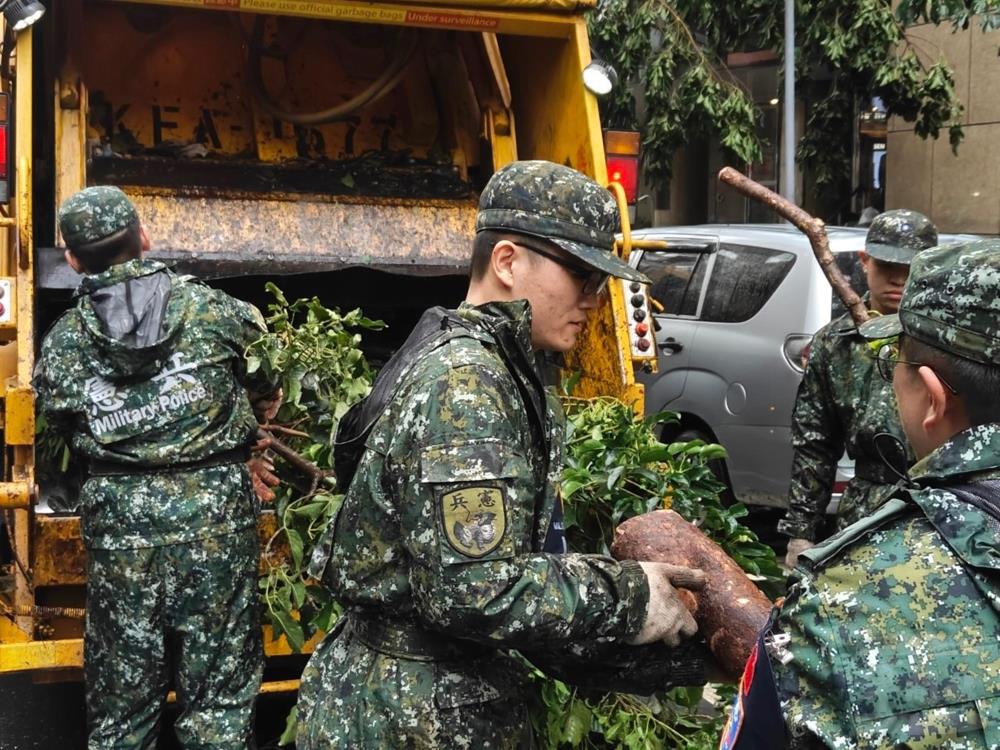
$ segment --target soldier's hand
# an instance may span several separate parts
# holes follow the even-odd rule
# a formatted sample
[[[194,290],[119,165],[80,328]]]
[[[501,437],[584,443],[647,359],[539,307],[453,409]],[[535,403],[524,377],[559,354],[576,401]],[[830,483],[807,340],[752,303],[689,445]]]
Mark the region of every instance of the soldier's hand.
[[[794,569],[799,555],[804,552],[815,546],[815,542],[800,538],[793,538],[788,541],[785,565],[790,569]]]
[[[280,407],[283,401],[283,390],[279,388],[272,394],[255,400],[252,405],[255,415],[259,421],[266,424],[275,418]]]
[[[696,590],[704,587],[705,575],[701,570],[654,562],[639,562],[648,580],[650,596],[642,629],[628,642],[633,645],[640,645],[660,640],[673,647],[679,645],[682,639],[694,635],[697,631],[697,624],[682,600],[674,585]]]
[[[280,484],[280,480],[274,473],[274,464],[264,451],[269,447],[270,442],[266,439],[260,439],[253,447],[253,455],[247,462],[255,494],[261,502],[273,502],[276,496],[272,489]]]

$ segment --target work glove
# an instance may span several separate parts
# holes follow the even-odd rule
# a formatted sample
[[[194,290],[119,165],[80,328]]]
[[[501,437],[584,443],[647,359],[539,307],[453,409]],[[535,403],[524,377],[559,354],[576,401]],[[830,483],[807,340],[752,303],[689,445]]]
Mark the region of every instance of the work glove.
[[[697,631],[697,624],[683,602],[674,586],[695,590],[703,588],[706,577],[701,570],[654,562],[639,562],[647,578],[649,589],[649,601],[644,622],[639,632],[628,642],[632,645],[642,645],[661,640],[671,647],[677,647],[683,638],[693,636]]]
[[[785,563],[786,567],[790,569],[794,569],[799,555],[804,552],[815,546],[815,542],[800,538],[793,538],[788,541]]]
[[[261,502],[273,502],[276,496],[272,489],[280,484],[280,479],[273,473],[275,468],[272,460],[266,451],[270,444],[269,439],[261,439],[253,446],[251,458],[247,462],[255,494]]]

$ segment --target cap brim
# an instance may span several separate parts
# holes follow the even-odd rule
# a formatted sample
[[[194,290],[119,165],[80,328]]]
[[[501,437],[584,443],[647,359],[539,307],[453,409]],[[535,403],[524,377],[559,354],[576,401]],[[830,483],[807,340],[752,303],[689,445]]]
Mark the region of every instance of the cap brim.
[[[613,277],[648,284],[652,281],[644,274],[632,267],[615,255],[611,251],[560,238],[548,237],[546,239],[569,253],[587,265],[609,274]]]
[[[872,242],[874,243],[866,243],[865,251],[871,257],[883,262],[909,266],[919,250]]]
[[[881,315],[866,322],[858,329],[861,336],[865,339],[870,341],[895,337],[902,333],[902,327],[898,314],[892,314],[890,315]]]

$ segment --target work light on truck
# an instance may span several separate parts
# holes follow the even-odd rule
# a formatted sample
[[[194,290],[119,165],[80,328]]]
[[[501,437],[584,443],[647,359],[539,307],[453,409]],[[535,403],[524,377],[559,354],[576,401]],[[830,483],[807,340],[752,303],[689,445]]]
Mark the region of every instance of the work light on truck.
[[[584,68],[582,75],[585,88],[596,96],[604,96],[611,92],[618,80],[618,75],[612,65],[599,60],[594,60]]]
[[[39,0],[7,0],[2,5],[2,11],[6,21],[14,31],[20,31],[29,27],[42,18],[46,10]]]

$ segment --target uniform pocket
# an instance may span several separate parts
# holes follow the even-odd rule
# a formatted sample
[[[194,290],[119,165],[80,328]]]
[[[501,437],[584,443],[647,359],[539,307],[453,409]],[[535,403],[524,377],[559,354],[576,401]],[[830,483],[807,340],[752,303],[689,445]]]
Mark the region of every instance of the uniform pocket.
[[[496,439],[479,439],[424,448],[421,457],[421,482],[430,488],[433,493],[440,554],[443,564],[455,564],[509,558],[515,554],[514,534],[511,525],[512,485],[528,471],[525,461]]]

